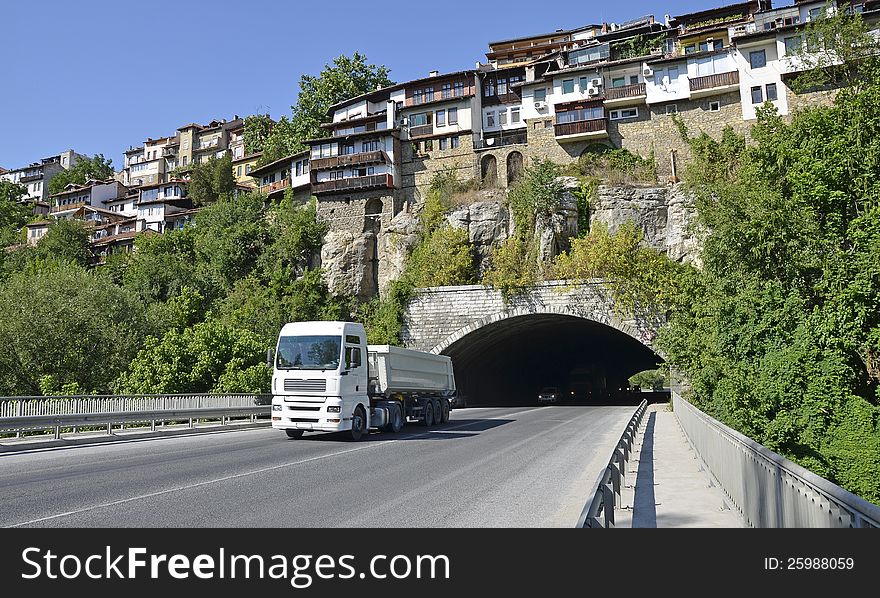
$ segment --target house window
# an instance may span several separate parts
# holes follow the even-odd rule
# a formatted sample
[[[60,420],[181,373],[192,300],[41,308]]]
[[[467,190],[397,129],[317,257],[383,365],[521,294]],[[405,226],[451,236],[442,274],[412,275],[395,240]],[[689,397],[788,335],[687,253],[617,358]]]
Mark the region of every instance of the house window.
[[[410,116],[410,126],[423,126],[432,124],[432,113],[428,112],[422,113],[414,114]]]
[[[439,141],[439,149],[442,150],[446,150],[447,148],[447,139],[442,137]]]
[[[487,98],[495,95],[495,83],[494,79],[486,79],[486,85],[484,89],[484,94]]]
[[[626,81],[625,77],[618,77],[612,79],[612,87],[614,88],[618,88],[623,87],[626,85]]]
[[[766,50],[760,50],[758,51],[754,51],[749,53],[749,57],[751,69],[762,68],[766,66]]]
[[[751,88],[751,96],[753,104],[759,104],[763,103],[763,96],[762,89],[759,85]]]
[[[638,75],[631,75],[630,78],[630,84],[632,85],[636,85],[640,82],[639,81]]]
[[[587,77],[580,77],[579,80],[579,87],[581,92],[584,93],[588,89],[589,85],[589,78]]]
[[[694,43],[689,45],[685,46],[685,54],[691,54],[696,53],[697,49],[697,47]]]
[[[367,175],[374,175],[375,173],[375,167],[371,167],[373,166],[367,168]]]
[[[793,55],[799,53],[802,47],[803,39],[799,36],[784,37],[785,53],[787,55]]]
[[[188,163],[188,158],[187,156],[183,156],[182,163],[183,166],[186,167]]]
[[[723,40],[707,40],[700,43],[700,51],[702,52],[712,50],[719,50],[723,48]]]
[[[429,102],[434,100],[434,88],[432,87],[427,87],[424,91],[424,100],[425,102]]]
[[[614,110],[610,111],[610,120],[618,120],[629,119],[638,117],[638,108],[629,108],[625,109]]]
[[[245,174],[248,175],[249,175],[251,170],[251,166],[252,165],[249,164],[245,165]]]
[[[669,83],[676,83],[678,79],[679,75],[679,67],[670,67],[668,70],[668,77]]]
[[[711,112],[719,112],[721,107],[720,101],[711,101],[708,105],[708,110]]]
[[[412,143],[412,147],[413,153],[418,154],[420,151],[420,145],[418,141]]]
[[[521,122],[520,113],[520,108],[518,107],[512,107],[511,110],[511,123],[519,123]]]
[[[498,114],[499,120],[499,126],[503,126],[507,125],[507,111],[505,110],[499,110]]]
[[[487,112],[486,115],[486,126],[489,127],[494,127],[495,125],[495,113],[494,111],[492,112]]]
[[[461,82],[455,82],[453,88],[454,96],[456,97],[460,97],[464,95],[463,87],[463,83]]]
[[[436,113],[436,119],[435,121],[437,126],[446,126],[446,110],[437,110]]]
[[[562,94],[574,93],[574,79],[567,79],[562,81]]]
[[[448,108],[448,125],[458,125],[457,108]]]
[[[508,81],[505,77],[505,79],[499,79],[497,86],[497,95],[506,95],[508,92]]]
[[[545,120],[544,123],[544,128],[546,129],[550,129],[553,127],[553,123],[552,120]]]
[[[775,101],[778,99],[777,92],[777,88],[776,83],[768,83],[765,88],[766,93],[766,97],[768,101]]]
[[[450,138],[450,144],[453,149],[459,148],[460,144],[460,139],[458,136],[454,136]]]
[[[535,89],[534,94],[534,102],[542,102],[546,101],[547,88],[541,88],[539,89]]]
[[[446,99],[452,97],[452,87],[450,83],[446,83],[442,85],[441,92],[441,98]]]
[[[678,113],[677,104],[670,104],[665,107],[665,112],[667,115],[672,114],[676,114]]]
[[[821,8],[814,8],[809,10],[808,16],[808,20],[812,21],[813,20],[820,18],[822,14],[823,8],[819,7]]]
[[[415,90],[412,97],[413,103],[414,105],[418,105],[423,103],[423,98],[422,93],[423,93],[421,89],[417,90]]]
[[[424,143],[424,147],[425,151],[433,151],[433,140],[429,139],[426,139]]]
[[[348,144],[343,146],[343,155],[351,155],[355,154],[355,148],[353,144]]]

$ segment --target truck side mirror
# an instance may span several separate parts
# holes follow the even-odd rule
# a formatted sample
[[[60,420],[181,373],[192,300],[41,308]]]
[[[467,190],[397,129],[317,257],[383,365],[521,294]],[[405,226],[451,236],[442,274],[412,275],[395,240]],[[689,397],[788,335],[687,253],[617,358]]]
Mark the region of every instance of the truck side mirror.
[[[268,368],[273,369],[274,363],[274,349],[270,348],[267,351],[266,363]]]

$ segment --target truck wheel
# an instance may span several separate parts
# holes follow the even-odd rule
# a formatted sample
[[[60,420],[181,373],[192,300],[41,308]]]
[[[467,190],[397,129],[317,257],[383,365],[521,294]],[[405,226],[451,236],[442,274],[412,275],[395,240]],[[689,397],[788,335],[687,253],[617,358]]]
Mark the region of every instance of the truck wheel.
[[[443,423],[442,414],[442,409],[439,400],[433,400],[434,418],[435,424],[439,425],[439,424]]]
[[[288,437],[288,438],[295,439],[299,439],[303,437],[305,431],[299,430],[286,429],[285,431]]]
[[[389,417],[390,421],[387,427],[387,431],[394,433],[400,432],[403,426],[403,419],[401,410],[400,406],[395,405],[391,408]]]
[[[445,400],[441,400],[441,423],[448,423],[450,418],[450,408],[449,401],[444,399]]]
[[[360,440],[366,431],[366,417],[362,407],[358,406],[354,410],[352,418],[351,438],[354,442]]]
[[[426,427],[430,427],[434,425],[434,407],[431,401],[425,403],[424,410],[424,424]]]

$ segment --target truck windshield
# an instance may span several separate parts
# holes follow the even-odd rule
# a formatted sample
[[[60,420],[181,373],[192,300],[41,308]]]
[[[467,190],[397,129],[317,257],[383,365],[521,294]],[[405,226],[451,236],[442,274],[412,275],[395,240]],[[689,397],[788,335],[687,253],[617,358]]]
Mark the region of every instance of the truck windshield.
[[[278,369],[295,370],[315,370],[336,369],[339,365],[341,350],[341,336],[289,336],[280,338],[277,351],[276,365]]]

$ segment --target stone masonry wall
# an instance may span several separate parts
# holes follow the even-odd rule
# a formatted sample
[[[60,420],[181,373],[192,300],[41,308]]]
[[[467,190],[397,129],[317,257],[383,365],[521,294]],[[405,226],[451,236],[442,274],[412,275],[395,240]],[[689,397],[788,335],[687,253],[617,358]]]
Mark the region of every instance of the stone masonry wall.
[[[622,321],[614,314],[613,305],[599,282],[572,288],[560,281],[545,282],[526,295],[505,302],[500,292],[485,286],[475,285],[422,289],[410,302],[406,312],[402,336],[405,346],[420,350],[438,352],[462,336],[486,324],[511,317],[543,313],[563,314],[587,319],[611,326],[650,346],[656,331],[631,320]]]

